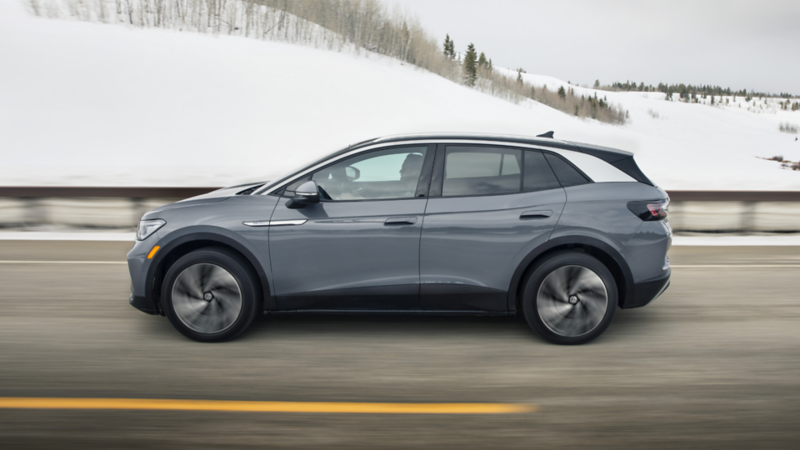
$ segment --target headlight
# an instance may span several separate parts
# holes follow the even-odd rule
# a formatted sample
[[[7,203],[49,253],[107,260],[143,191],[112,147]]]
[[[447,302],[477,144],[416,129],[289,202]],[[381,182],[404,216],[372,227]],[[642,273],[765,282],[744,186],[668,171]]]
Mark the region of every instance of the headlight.
[[[155,219],[151,220],[140,220],[137,232],[137,240],[143,241],[147,238],[160,228],[166,224],[166,221],[161,219]]]

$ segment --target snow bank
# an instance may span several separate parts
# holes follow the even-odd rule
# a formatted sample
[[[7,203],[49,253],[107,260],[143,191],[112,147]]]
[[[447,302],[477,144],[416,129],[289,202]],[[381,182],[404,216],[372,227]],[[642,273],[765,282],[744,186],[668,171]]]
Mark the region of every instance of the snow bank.
[[[630,124],[621,127],[578,119],[531,101],[517,105],[472,90],[388,58],[236,37],[211,35],[32,17],[17,1],[0,2],[0,133],[0,185],[140,185],[189,186],[226,185],[273,177],[303,162],[358,141],[387,134],[460,131],[535,135],[553,129],[557,138],[611,146],[633,151],[645,173],[667,189],[800,189],[800,173],[780,169],[778,163],[756,158],[777,155],[800,161],[800,142],[777,129],[780,122],[800,123],[800,113],[780,111],[760,115],[740,108],[723,108],[663,101],[663,94],[597,92],[630,112]],[[549,77],[526,74],[527,81],[553,89],[566,82]],[[575,87],[577,94],[595,95],[593,90]]]

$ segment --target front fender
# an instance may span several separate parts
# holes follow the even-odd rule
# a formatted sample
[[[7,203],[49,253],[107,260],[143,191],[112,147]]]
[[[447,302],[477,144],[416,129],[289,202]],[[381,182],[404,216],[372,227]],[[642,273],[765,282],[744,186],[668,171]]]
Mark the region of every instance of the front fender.
[[[232,248],[244,256],[255,270],[262,288],[262,293],[265,310],[273,310],[277,308],[272,286],[270,275],[268,254],[258,255],[251,251],[253,243],[241,235],[225,228],[205,225],[196,225],[178,229],[163,236],[159,241],[161,248],[150,263],[147,273],[146,298],[156,299],[159,293],[155,291],[156,285],[160,286],[160,280],[156,281],[156,276],[163,273],[163,266],[173,252],[184,245],[194,242],[202,242],[211,244],[216,243]],[[266,242],[267,237],[265,233],[262,238]]]

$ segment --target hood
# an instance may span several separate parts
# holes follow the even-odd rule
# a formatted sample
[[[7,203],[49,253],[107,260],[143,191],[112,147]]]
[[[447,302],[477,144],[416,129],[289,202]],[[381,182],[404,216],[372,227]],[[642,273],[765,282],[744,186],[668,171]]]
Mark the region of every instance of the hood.
[[[258,182],[227,187],[219,189],[197,196],[189,198],[170,204],[159,207],[144,214],[143,219],[150,219],[159,218],[161,212],[182,208],[219,202],[236,195],[248,195],[267,182]]]
[[[238,195],[248,195],[255,191],[259,187],[265,185],[266,181],[257,182],[232,186],[219,189],[197,196],[182,200],[179,202],[195,201],[209,199],[216,199],[218,201],[231,196]]]

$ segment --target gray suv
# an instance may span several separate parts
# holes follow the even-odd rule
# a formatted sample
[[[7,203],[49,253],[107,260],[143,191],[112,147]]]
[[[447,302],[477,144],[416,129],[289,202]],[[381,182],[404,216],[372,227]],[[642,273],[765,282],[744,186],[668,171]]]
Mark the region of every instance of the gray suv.
[[[582,344],[599,336],[610,324],[618,307],[633,308],[647,305],[668,287],[671,272],[667,255],[671,242],[671,229],[666,219],[669,197],[640,171],[630,152],[556,140],[549,133],[535,137],[452,135],[393,136],[358,143],[272,182],[225,188],[150,211],[141,218],[136,241],[127,258],[132,281],[131,305],[146,313],[165,315],[177,330],[191,339],[208,342],[232,339],[242,333],[259,313],[384,313],[498,315],[522,314],[533,330],[547,341],[559,344]]]

